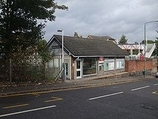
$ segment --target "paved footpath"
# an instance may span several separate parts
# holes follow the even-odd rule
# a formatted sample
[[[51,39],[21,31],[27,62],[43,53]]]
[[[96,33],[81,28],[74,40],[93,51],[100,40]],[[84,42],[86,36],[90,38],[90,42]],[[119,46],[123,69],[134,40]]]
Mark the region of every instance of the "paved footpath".
[[[51,90],[55,92],[56,91],[67,90],[71,89],[84,88],[92,87],[103,86],[113,85],[125,83],[135,82],[141,80],[150,80],[150,79],[155,77],[152,75],[146,76],[144,79],[144,76],[131,76],[120,74],[114,76],[114,75],[103,77],[90,77],[82,79],[74,80],[67,80],[63,82],[61,81],[45,83],[36,83],[32,84],[31,82],[27,83],[18,84],[14,84],[10,85],[11,84],[6,85],[2,84],[0,86],[0,96],[15,94],[24,93],[34,92],[47,91]]]

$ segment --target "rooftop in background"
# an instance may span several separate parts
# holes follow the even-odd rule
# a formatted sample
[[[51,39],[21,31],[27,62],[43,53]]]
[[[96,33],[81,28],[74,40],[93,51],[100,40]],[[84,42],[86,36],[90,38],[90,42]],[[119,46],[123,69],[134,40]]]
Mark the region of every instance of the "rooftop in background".
[[[112,42],[116,43],[116,39],[113,38],[109,36],[100,36],[88,35],[89,36],[86,38],[92,39],[101,40],[114,41]]]

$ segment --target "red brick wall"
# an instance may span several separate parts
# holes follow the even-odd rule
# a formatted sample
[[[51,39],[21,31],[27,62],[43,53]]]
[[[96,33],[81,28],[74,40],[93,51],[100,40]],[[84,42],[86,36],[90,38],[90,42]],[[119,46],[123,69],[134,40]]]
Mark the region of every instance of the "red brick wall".
[[[149,59],[145,61],[143,60],[126,60],[125,63],[125,70],[126,72],[139,71],[143,71],[145,67],[146,70],[152,70],[154,66],[153,67],[153,63],[152,59]]]

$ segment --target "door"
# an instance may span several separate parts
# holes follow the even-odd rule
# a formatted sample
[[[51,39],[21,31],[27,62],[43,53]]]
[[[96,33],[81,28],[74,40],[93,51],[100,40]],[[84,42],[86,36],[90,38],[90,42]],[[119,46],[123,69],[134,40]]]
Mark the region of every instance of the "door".
[[[65,73],[67,77],[69,74],[69,70],[68,63],[65,63]]]
[[[81,78],[82,76],[82,64],[81,60],[77,60],[76,63],[76,78]]]

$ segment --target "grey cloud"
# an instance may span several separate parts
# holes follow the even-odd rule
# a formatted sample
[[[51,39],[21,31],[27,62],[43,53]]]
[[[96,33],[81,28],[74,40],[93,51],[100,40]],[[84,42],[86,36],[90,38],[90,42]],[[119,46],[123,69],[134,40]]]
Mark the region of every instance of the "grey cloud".
[[[97,0],[99,1],[93,0],[56,0],[57,3],[66,5],[69,7],[68,11],[56,10],[56,20],[53,22],[48,22],[46,29],[45,27],[46,32],[45,37],[46,40],[49,40],[52,35],[57,33],[57,29],[63,29],[64,31],[64,35],[70,35],[72,36],[74,32],[78,32],[78,34],[83,36],[86,37],[91,34],[92,35],[108,35],[117,39],[120,39],[122,34],[126,35],[128,42],[141,42],[143,38],[143,27],[144,23],[148,21],[157,19],[158,17],[157,10],[158,12],[158,4],[157,0],[131,0],[127,2],[127,0]],[[156,28],[154,23],[154,25],[150,25],[147,28],[148,31],[147,34],[150,39],[155,39],[156,36],[158,36],[155,32]]]

